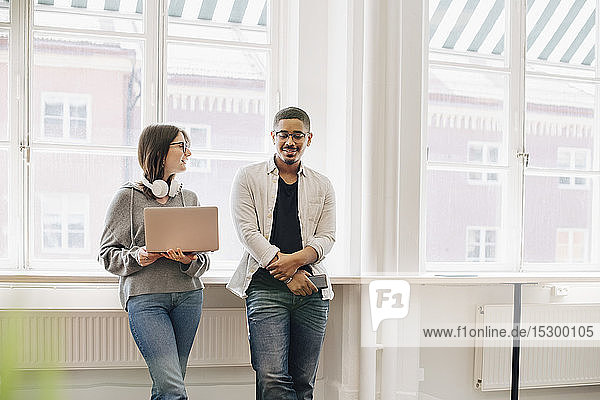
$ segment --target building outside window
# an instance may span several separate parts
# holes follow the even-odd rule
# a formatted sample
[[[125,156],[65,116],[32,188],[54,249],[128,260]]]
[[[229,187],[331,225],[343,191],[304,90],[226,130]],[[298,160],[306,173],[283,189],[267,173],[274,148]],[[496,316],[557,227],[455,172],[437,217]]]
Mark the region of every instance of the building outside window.
[[[467,246],[466,259],[470,261],[487,262],[494,261],[496,257],[497,230],[496,228],[474,227],[467,227]]]
[[[557,164],[560,169],[569,170],[581,170],[585,171],[590,169],[590,163],[591,153],[589,149],[582,149],[558,147]],[[587,189],[589,188],[587,179],[583,177],[561,176],[559,178],[559,187],[562,189]]]
[[[55,194],[45,193],[40,194],[41,200],[41,215],[42,227],[41,231],[42,253],[83,253],[88,250],[90,246],[89,233],[89,198],[86,194],[68,193]]]
[[[499,144],[493,143],[486,143],[468,142],[468,155],[467,160],[469,163],[482,164],[498,164]],[[494,173],[468,172],[468,179],[470,184],[488,183],[492,184],[498,182],[498,174]]]
[[[90,96],[64,93],[42,93],[42,99],[43,121],[42,136],[49,139],[65,139],[71,141],[89,141],[90,125],[91,116],[89,115],[90,105]]]
[[[556,234],[556,256],[555,261],[558,263],[583,263],[587,262],[588,246],[588,231],[583,229],[574,229],[558,228]]]

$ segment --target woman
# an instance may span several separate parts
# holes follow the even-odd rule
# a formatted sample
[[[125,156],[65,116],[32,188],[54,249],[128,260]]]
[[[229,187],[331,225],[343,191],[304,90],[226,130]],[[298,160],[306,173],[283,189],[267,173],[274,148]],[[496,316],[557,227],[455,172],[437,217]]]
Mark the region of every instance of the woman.
[[[128,312],[131,333],[148,366],[153,383],[151,399],[187,399],[184,380],[188,358],[200,319],[203,299],[203,284],[199,277],[209,268],[209,257],[203,253],[184,253],[179,249],[170,249],[165,253],[150,253],[146,252],[143,213],[145,207],[178,207],[199,205],[195,192],[181,189],[181,185],[175,180],[175,174],[186,171],[186,163],[191,154],[187,133],[174,126],[168,125],[153,125],[145,128],[140,137],[138,147],[138,160],[143,172],[141,182],[126,184],[117,191],[107,211],[105,227],[101,240],[99,258],[107,271],[119,276],[120,298],[122,306]]]

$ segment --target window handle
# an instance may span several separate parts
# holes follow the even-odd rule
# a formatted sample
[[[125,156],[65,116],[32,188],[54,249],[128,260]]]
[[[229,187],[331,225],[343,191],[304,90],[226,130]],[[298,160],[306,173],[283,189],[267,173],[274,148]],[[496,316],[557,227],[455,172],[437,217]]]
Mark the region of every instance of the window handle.
[[[23,156],[26,162],[29,163],[30,161],[30,151],[31,149],[28,143],[23,143],[19,145],[19,149],[23,154]]]
[[[529,153],[521,152],[517,152],[516,156],[518,157],[516,158],[522,158],[523,160],[524,166],[527,168],[529,164]]]

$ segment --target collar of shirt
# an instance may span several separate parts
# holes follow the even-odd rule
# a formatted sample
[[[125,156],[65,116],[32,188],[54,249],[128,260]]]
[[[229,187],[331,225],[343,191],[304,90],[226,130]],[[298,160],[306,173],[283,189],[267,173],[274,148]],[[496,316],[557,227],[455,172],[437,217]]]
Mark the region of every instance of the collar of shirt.
[[[266,171],[267,174],[277,174],[278,176],[278,170],[274,160],[275,160],[276,155],[274,155],[274,156],[270,158],[267,164]],[[298,173],[300,175],[306,176],[304,170],[304,166],[301,161]]]

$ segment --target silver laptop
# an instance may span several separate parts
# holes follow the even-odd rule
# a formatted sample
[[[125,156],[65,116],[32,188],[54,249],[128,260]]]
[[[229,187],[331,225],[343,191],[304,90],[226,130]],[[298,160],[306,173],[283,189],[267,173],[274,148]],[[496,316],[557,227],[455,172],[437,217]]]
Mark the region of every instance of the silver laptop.
[[[215,251],[219,248],[218,225],[218,207],[150,207],[144,209],[144,217],[146,248],[148,252],[163,252],[169,249],[181,248],[183,252]]]

